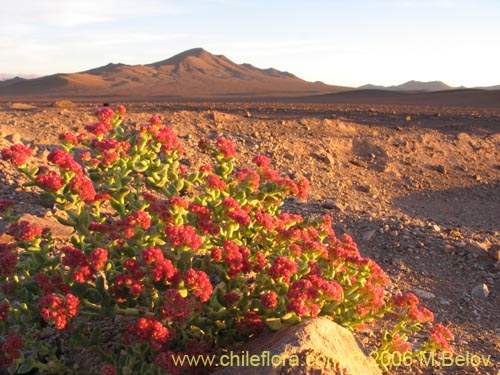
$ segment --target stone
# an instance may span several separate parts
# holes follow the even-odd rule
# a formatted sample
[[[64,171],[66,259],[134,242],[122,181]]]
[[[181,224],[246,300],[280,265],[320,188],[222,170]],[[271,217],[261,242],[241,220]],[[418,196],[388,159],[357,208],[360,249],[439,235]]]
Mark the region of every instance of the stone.
[[[500,245],[498,244],[492,244],[488,249],[488,253],[491,258],[496,261],[500,261]]]
[[[466,247],[465,245],[466,250],[470,252],[475,258],[488,256],[488,252],[487,245],[471,239],[466,240]]]
[[[423,290],[415,288],[413,291],[414,294],[421,299],[433,299],[436,297],[433,293]]]
[[[234,356],[242,357],[239,366],[233,361],[232,367],[219,368],[214,374],[221,375],[276,375],[280,374],[301,375],[323,374],[338,375],[382,375],[382,372],[371,357],[366,353],[361,344],[352,334],[349,330],[328,319],[322,317],[304,320],[300,323],[274,333],[259,336],[251,340],[235,352]],[[241,366],[244,357],[254,358],[254,363],[246,361],[247,366]],[[275,359],[276,366],[271,366],[273,359]]]
[[[374,230],[367,230],[369,231],[365,231],[362,235],[362,240],[365,242],[367,242],[371,240],[375,234],[377,232]]]
[[[336,210],[342,212],[345,210],[345,207],[341,204],[335,200],[329,199],[325,201],[320,205],[323,207],[323,208],[331,210]]]
[[[476,298],[477,299],[485,299],[489,296],[489,292],[490,293],[487,285],[483,283],[474,287],[471,292],[472,297]]]
[[[455,247],[449,244],[445,244],[443,248],[443,251],[447,254],[451,254],[455,249]]]

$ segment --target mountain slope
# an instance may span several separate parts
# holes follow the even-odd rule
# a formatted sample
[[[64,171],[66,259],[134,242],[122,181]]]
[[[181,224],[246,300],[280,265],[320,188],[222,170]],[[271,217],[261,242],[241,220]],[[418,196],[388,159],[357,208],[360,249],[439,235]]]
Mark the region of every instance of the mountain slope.
[[[455,88],[448,85],[441,81],[433,81],[425,82],[412,80],[396,86],[379,86],[370,84],[359,87],[359,89],[387,90],[392,91],[425,91],[429,92],[450,90]]]
[[[32,96],[43,95],[47,97],[80,97],[117,96],[127,98],[204,98],[259,97],[283,97],[322,94],[347,90],[348,88],[328,85],[318,82],[307,82],[287,72],[282,72],[272,68],[260,69],[248,64],[237,64],[222,55],[214,55],[201,48],[195,48],[161,61],[145,65],[110,64],[78,73],[68,74],[58,74],[11,84],[6,87],[0,86],[0,96]]]

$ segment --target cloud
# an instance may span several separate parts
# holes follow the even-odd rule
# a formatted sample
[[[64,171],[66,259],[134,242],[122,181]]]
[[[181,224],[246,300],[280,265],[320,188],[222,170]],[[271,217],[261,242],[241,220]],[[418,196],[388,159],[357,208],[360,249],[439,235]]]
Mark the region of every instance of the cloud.
[[[0,20],[4,25],[23,24],[32,24],[42,26],[63,27],[72,27],[107,22],[128,16],[148,15],[153,13],[170,14],[178,14],[184,12],[185,9],[180,1],[171,1],[149,0],[138,1],[128,0],[90,0],[80,1],[58,0],[46,0],[42,1],[34,0],[16,0],[2,5],[2,11],[0,14]]]

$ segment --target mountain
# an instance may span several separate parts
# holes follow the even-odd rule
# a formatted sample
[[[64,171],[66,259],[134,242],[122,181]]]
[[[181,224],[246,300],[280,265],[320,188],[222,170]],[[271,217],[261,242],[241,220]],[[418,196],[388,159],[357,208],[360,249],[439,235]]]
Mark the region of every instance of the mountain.
[[[500,85],[495,85],[495,86],[479,87],[477,87],[477,89],[490,90],[500,90]]]
[[[359,89],[378,90],[403,91],[415,91],[413,92],[422,91],[427,92],[442,91],[456,89],[456,88],[450,86],[441,81],[431,81],[427,82],[417,81],[412,80],[396,86],[379,86],[370,84],[359,87]]]
[[[283,72],[272,68],[261,69],[248,64],[237,64],[222,55],[214,55],[201,48],[195,48],[158,62],[142,65],[110,64],[81,72],[68,74],[58,74],[12,83],[6,86],[0,85],[0,96],[8,97],[21,96],[36,97],[40,95],[48,97],[89,98],[96,97],[147,98],[189,98],[194,99],[227,98],[288,97],[329,93],[343,91],[351,88],[329,85],[319,82],[311,82],[305,81],[287,72]]]

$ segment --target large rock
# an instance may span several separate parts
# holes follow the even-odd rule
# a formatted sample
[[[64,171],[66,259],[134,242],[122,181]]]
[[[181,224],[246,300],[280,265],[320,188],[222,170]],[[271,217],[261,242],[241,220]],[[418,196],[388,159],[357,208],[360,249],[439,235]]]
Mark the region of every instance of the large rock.
[[[220,366],[228,365],[233,367],[224,367],[217,370],[214,374],[221,375],[325,375],[382,375],[381,371],[372,358],[368,356],[362,346],[347,329],[325,318],[313,318],[275,333],[260,336],[245,344],[241,350],[230,353],[225,357],[221,357]],[[275,366],[271,366],[274,360]]]

